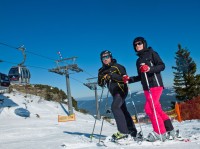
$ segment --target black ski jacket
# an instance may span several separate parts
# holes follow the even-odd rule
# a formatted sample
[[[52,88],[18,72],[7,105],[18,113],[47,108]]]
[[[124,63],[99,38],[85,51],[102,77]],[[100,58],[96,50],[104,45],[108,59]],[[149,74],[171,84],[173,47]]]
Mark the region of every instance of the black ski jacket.
[[[137,53],[137,54],[139,57],[136,62],[137,72],[138,70],[138,76],[136,76],[130,77],[130,79],[129,83],[133,83],[136,82],[141,81],[141,82],[143,89],[144,90],[148,90],[148,87],[144,73],[141,73],[139,69],[142,63],[144,63],[150,67],[150,71],[146,73],[150,88],[154,87],[158,87],[159,86],[164,87],[163,84],[162,78],[160,72],[164,70],[165,69],[165,65],[161,59],[157,52],[155,52],[152,48],[149,48],[142,50]]]
[[[122,96],[120,97],[126,97],[128,93],[128,89],[127,84],[124,84],[123,79],[123,75],[127,75],[125,67],[117,63],[115,59],[112,59],[112,62],[108,65],[104,65],[99,69],[98,74],[98,85],[102,87],[107,84],[107,86],[112,96],[116,96],[114,95],[119,94]],[[107,74],[110,78],[108,79],[104,79],[104,77]]]

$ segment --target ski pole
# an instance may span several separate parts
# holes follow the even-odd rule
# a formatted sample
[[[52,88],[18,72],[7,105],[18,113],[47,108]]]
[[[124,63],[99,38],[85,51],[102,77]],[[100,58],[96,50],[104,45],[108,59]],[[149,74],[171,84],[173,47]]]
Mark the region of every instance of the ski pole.
[[[104,120],[104,116],[102,120],[101,128],[99,136],[99,142],[97,143],[100,143],[101,137],[103,126]]]
[[[100,143],[102,131],[103,130],[103,126],[104,120],[106,117],[104,116],[102,120],[101,129],[100,128],[99,139],[99,143]],[[108,99],[109,91],[111,80],[109,80],[108,89],[106,100],[109,100]],[[109,113],[111,112],[108,110],[106,110],[106,114]],[[104,107],[107,107],[107,101],[106,102],[106,106]]]
[[[93,127],[92,133],[91,133],[90,137],[91,141],[90,139],[91,143],[93,138],[94,133],[95,125],[96,127],[96,122],[97,118],[95,116],[95,121]]]
[[[136,115],[137,121],[138,119],[138,124],[139,124],[142,135],[143,137],[143,133],[142,128],[138,117],[138,113],[134,102],[133,100],[132,103],[134,107]],[[130,96],[130,100],[132,98],[131,94],[132,94],[128,84],[127,84]]]
[[[157,77],[155,73],[154,72],[154,76],[156,80],[157,85],[160,86],[160,84]],[[151,66],[154,66],[152,62],[150,61]]]
[[[138,115],[136,107],[134,101],[132,101],[132,103],[134,107],[136,114],[136,118],[137,116],[138,123],[140,127],[141,133],[142,131],[142,135],[143,137],[143,132],[140,121]]]
[[[160,128],[158,122],[157,114],[156,113],[155,106],[153,100],[152,94],[150,90],[149,84],[146,72],[144,72],[145,77],[148,89],[149,94],[152,104],[154,113],[156,120],[156,121],[158,128],[161,141],[163,141],[162,138]]]
[[[95,122],[94,123],[92,132],[90,136],[91,141],[92,143],[92,139],[93,137],[96,124],[97,117],[95,117]],[[99,103],[102,103],[101,102],[102,96],[103,96],[104,88],[103,86],[102,89],[102,90]],[[101,104],[99,104],[99,106],[97,110],[99,111],[100,107]]]
[[[111,80],[109,82],[107,94],[106,99],[106,103],[105,107],[106,113],[107,115],[109,113],[110,115],[111,111],[111,110],[108,109],[108,101],[109,91]]]

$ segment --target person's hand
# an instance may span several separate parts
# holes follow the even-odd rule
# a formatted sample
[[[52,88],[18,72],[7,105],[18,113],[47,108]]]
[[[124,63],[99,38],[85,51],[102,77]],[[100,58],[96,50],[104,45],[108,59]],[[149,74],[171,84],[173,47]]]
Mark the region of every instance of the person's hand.
[[[110,77],[108,74],[104,75],[103,79],[104,78],[106,80],[110,80]]]
[[[129,81],[130,77],[127,75],[123,75],[123,81],[126,85]]]
[[[144,63],[142,63],[139,69],[140,69],[140,72],[145,73],[149,71],[150,71],[150,67]]]

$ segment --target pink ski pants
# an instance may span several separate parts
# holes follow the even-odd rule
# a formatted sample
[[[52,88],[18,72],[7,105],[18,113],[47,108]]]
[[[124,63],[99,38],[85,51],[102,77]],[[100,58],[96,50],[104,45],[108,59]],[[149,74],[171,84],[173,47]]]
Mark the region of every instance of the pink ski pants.
[[[145,110],[146,113],[149,117],[153,127],[153,129],[157,134],[161,134],[165,133],[166,131],[164,123],[165,120],[169,119],[168,115],[163,111],[161,105],[159,101],[163,90],[163,87],[152,87],[154,88],[150,88],[150,92],[151,92],[152,98],[151,97],[149,91],[144,91],[145,97],[146,97]],[[154,105],[156,114],[157,115],[158,125],[157,124],[155,115],[152,103],[152,99],[153,101]],[[158,126],[159,124],[160,132],[160,133],[159,132]]]

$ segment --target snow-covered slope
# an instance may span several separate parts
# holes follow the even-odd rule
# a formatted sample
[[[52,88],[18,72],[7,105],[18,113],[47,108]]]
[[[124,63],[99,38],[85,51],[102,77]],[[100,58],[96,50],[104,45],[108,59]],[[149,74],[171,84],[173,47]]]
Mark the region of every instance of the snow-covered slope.
[[[58,122],[58,115],[67,115],[59,103],[46,101],[37,96],[29,95],[26,99],[24,94],[17,92],[16,93],[6,94],[0,95],[0,99],[4,99],[4,102],[0,104],[0,149],[42,149],[83,148],[92,148],[90,149],[99,148],[105,148],[97,146],[100,129],[102,121],[97,119],[96,128],[94,134],[93,142],[90,142],[90,134],[91,134],[95,119],[91,115],[87,115],[74,111],[76,116],[76,120],[67,122]],[[161,147],[166,149],[170,148],[182,149],[186,148],[199,149],[200,147],[200,121],[196,120],[191,121],[187,121],[180,123],[174,121],[173,123],[176,129],[180,129],[183,137],[190,138],[191,142],[165,142],[161,144]],[[147,149],[159,148],[151,143],[144,142],[142,145],[134,144],[129,145],[125,146],[121,146],[114,144],[109,144],[109,148],[130,148],[139,149],[143,148]],[[116,132],[116,124],[113,125],[105,121],[103,129],[102,136],[109,136]],[[29,118],[21,117],[15,114],[15,108],[23,108],[28,110],[31,113]],[[141,124],[145,136],[153,130],[151,124]],[[135,124],[139,131],[140,129],[139,124]],[[66,110],[68,110],[67,105],[63,105]]]

